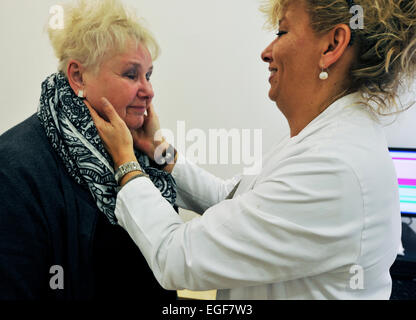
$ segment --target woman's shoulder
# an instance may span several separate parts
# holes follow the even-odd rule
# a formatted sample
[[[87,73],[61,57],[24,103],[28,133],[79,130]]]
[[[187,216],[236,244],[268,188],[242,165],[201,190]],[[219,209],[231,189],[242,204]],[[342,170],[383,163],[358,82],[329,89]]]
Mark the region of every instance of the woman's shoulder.
[[[26,167],[35,168],[33,167],[40,168],[47,166],[51,169],[51,162],[56,162],[50,145],[43,128],[36,114],[33,115],[10,129],[1,135],[0,136],[0,168],[22,168]]]
[[[40,192],[51,197],[58,197],[57,193],[59,189],[49,187],[61,184],[63,178],[62,169],[43,128],[36,114],[30,117],[9,130],[0,136],[0,179],[6,189],[2,191],[8,193],[18,192],[23,195],[28,199],[35,199],[37,194]]]
[[[32,145],[35,141],[38,142],[42,137],[46,138],[47,137],[43,134],[41,124],[38,117],[36,113],[9,129],[7,131],[0,135],[0,148],[9,147],[7,148],[15,149],[21,147],[28,147]]]

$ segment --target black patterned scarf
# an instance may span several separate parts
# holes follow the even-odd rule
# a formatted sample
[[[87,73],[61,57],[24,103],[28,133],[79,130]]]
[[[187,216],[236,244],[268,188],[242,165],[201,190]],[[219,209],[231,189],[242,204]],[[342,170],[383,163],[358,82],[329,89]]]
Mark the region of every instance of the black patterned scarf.
[[[113,160],[105,149],[88,109],[82,100],[75,95],[64,73],[56,73],[48,77],[42,84],[42,90],[39,107],[37,114],[45,130],[50,143],[63,162],[69,175],[80,185],[89,189],[99,210],[104,213],[112,224],[118,224],[114,213],[117,195],[117,184],[114,177]],[[136,156],[142,168],[149,176],[154,185],[159,189],[162,195],[173,206],[176,199],[176,183],[171,175],[161,170],[157,169],[155,163],[144,154],[135,149]]]

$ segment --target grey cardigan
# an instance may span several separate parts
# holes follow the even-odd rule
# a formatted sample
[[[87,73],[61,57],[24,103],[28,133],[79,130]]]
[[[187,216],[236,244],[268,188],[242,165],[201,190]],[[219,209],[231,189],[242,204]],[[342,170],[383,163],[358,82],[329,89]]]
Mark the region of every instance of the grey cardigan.
[[[176,300],[176,291],[164,291],[158,284],[139,250],[122,227],[111,225],[103,214],[99,212],[88,190],[75,183],[66,172],[64,166],[51,147],[37,116],[34,115],[0,136],[0,300],[24,300],[28,299],[45,300],[136,299],[140,297],[143,302],[143,290],[145,299]],[[63,280],[63,289],[56,286]],[[57,268],[62,268],[64,278],[59,278],[62,274]]]

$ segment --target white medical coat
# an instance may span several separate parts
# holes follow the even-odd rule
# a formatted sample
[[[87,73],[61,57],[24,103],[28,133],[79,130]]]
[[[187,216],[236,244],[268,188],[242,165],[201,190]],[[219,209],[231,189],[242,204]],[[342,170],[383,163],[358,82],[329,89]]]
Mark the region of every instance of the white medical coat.
[[[359,94],[351,94],[336,101],[315,119],[295,137],[286,139],[274,147],[264,159],[261,173],[256,176],[244,176],[224,181],[188,162],[180,155],[172,173],[178,185],[178,206],[204,214],[185,224],[147,178],[138,178],[127,184],[118,194],[116,212],[119,223],[130,235],[142,252],[159,283],[166,289],[174,290],[178,289],[203,290],[218,289],[217,299],[389,299],[391,292],[391,280],[389,269],[395,259],[400,242],[401,226],[397,177],[382,128],[362,105],[358,105]],[[224,200],[240,179],[240,184],[232,200]]]

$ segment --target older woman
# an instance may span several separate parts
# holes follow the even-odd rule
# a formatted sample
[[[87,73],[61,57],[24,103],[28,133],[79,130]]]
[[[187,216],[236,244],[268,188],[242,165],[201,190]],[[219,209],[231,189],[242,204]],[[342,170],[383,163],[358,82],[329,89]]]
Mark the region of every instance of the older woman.
[[[121,190],[117,197],[116,215],[121,226],[126,229],[141,250],[161,285],[167,289],[187,288],[196,290],[217,289],[219,299],[389,299],[392,285],[389,269],[395,259],[400,241],[400,221],[397,179],[382,128],[376,118],[377,113],[395,112],[394,101],[400,77],[414,75],[416,40],[416,5],[414,1],[382,0],[355,1],[364,11],[365,29],[350,29],[352,1],[335,0],[272,0],[266,8],[272,26],[279,27],[277,37],[261,54],[271,73],[269,95],[287,119],[290,126],[290,136],[271,150],[258,176],[245,176],[240,180],[221,181],[185,160],[182,155],[167,151],[164,158],[173,160],[164,170],[172,173],[178,186],[177,205],[205,214],[187,223],[182,222],[146,176],[136,169],[125,169],[125,163],[134,162],[133,145],[139,146],[150,158],[160,154],[167,144],[153,141],[152,136],[159,124],[151,106],[144,126],[134,132],[133,138],[108,102],[104,110],[109,122],[101,119],[91,107],[95,123],[115,162],[121,165]]]
[[[151,102],[154,94],[150,80],[152,72],[152,58],[157,57],[158,47],[150,33],[138,23],[137,17],[125,9],[118,1],[106,0],[97,1],[87,0],[65,6],[65,29],[49,30],[50,39],[59,61],[59,72],[48,77],[43,84],[38,113],[0,136],[0,299],[135,299],[152,299],[175,298],[177,293],[164,291],[155,280],[143,257],[126,232],[118,225],[114,214],[117,184],[114,176],[113,163],[100,138],[85,103],[99,105],[100,96],[106,96],[114,106],[126,127],[134,131],[143,125],[145,111]],[[174,181],[171,175],[161,170],[141,152],[135,152],[141,165],[168,201],[174,204],[176,194]]]

